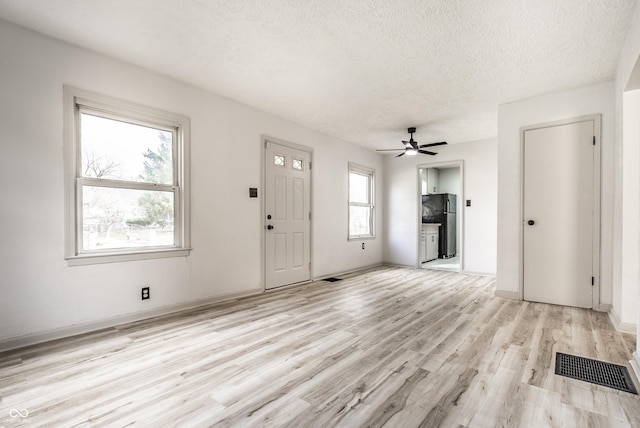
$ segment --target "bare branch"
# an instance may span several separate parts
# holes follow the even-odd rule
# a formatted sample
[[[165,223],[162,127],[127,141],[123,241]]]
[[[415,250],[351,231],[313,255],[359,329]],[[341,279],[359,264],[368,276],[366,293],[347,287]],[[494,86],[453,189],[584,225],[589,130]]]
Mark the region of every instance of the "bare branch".
[[[118,163],[111,159],[105,159],[100,156],[96,156],[94,152],[90,152],[85,155],[84,164],[84,172],[83,176],[100,178],[109,175],[115,175],[119,167]]]

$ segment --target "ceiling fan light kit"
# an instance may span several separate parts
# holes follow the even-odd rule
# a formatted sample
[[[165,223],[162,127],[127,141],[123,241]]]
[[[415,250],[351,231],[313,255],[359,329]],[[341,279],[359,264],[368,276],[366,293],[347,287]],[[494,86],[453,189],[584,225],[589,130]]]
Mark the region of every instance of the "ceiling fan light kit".
[[[408,131],[410,135],[410,141],[401,141],[405,146],[404,151],[395,157],[400,157],[405,155],[410,156],[414,156],[419,153],[434,156],[438,153],[421,149],[432,147],[441,145],[445,145],[448,143],[445,141],[420,145],[413,139],[413,135],[416,131],[416,127],[409,127]],[[379,149],[378,152],[391,151],[398,151],[404,149]]]

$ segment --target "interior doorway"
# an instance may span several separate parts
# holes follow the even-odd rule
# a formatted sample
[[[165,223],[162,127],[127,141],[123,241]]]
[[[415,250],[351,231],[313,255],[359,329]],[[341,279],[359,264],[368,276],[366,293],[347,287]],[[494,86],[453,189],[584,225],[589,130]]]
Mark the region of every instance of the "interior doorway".
[[[418,208],[418,257],[417,266],[423,268],[459,272],[463,270],[463,208],[464,204],[463,187],[463,161],[458,161],[418,165]]]

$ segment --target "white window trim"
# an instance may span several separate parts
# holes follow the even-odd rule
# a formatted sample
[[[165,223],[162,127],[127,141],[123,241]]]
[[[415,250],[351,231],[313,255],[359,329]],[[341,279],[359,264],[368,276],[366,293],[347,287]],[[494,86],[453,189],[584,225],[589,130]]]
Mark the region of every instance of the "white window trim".
[[[190,182],[189,178],[190,164],[190,121],[188,117],[163,111],[65,85],[63,90],[64,114],[64,152],[65,186],[65,258],[70,266],[152,259],[168,257],[182,257],[190,254]],[[177,185],[164,185],[167,189],[174,192],[175,214],[174,232],[175,236],[175,246],[169,248],[165,247],[134,248],[121,250],[85,253],[81,252],[81,206],[78,202],[82,183],[100,184],[95,179],[79,177],[78,170],[81,160],[78,128],[79,112],[78,106],[98,112],[105,117],[112,113],[115,117],[125,117],[133,122],[138,120],[148,124],[157,124],[160,128],[173,127],[177,129],[174,145],[174,172]],[[159,187],[143,183],[134,183],[132,187],[155,187]]]
[[[348,192],[347,196],[348,202],[348,212],[347,233],[349,241],[368,239],[375,239],[376,236],[375,231],[375,169],[349,162],[348,167]],[[371,208],[370,227],[371,234],[361,235],[351,235],[350,228],[351,221],[350,220],[350,206],[367,207]],[[363,203],[351,202],[349,197],[350,187],[350,177],[351,173],[355,173],[365,175],[370,177],[369,182],[369,203]]]

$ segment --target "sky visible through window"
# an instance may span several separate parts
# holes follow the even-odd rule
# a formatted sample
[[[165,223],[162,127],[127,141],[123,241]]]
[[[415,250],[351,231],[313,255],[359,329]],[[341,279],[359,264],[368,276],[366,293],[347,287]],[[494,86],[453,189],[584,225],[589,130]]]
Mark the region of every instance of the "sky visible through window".
[[[350,202],[363,203],[369,203],[368,186],[369,176],[351,172],[350,174],[349,191],[349,198]]]
[[[82,165],[82,175],[86,177],[94,177],[114,179],[128,181],[144,181],[144,153],[148,150],[159,154],[163,140],[161,135],[171,143],[173,133],[158,129],[95,116],[83,113],[81,117]],[[171,184],[171,177],[166,177],[160,182],[164,184]],[[169,158],[169,164],[173,160]]]

